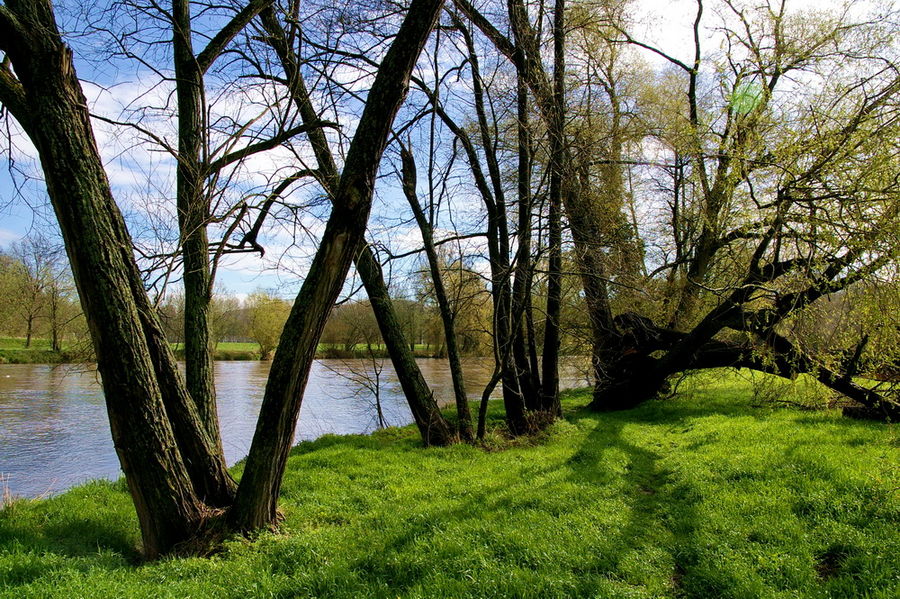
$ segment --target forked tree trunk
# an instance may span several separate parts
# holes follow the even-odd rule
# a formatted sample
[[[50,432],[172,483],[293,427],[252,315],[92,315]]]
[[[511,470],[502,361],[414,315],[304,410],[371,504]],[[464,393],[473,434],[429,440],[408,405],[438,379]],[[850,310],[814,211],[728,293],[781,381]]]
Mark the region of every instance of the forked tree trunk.
[[[0,46],[15,67],[15,76],[5,66],[0,73],[0,100],[18,120],[39,152],[50,198],[60,225],[101,374],[114,444],[135,505],[147,556],[153,558],[192,536],[203,518],[204,508],[197,496],[170,425],[154,363],[148,347],[141,311],[133,296],[141,278],[131,252],[132,245],[123,220],[113,200],[92,133],[87,105],[73,67],[71,51],[64,45],[57,30],[51,4],[47,0],[8,1],[0,9]]]

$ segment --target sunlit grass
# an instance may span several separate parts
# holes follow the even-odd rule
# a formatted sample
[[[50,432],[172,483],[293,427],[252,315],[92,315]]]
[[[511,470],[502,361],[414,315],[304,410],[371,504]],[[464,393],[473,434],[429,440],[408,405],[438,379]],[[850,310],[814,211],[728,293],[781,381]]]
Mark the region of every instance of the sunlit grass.
[[[171,559],[141,566],[137,556],[138,529],[124,484],[97,482],[45,501],[15,503],[0,513],[0,595],[7,597],[644,597],[900,597],[900,443],[894,426],[842,419],[837,412],[789,409],[770,403],[780,390],[770,385],[763,394],[743,377],[720,371],[684,382],[673,400],[652,402],[629,412],[596,415],[583,409],[590,396],[585,391],[569,393],[565,402],[566,419],[538,438],[508,443],[499,432],[500,407],[492,406],[492,430],[487,449],[466,446],[421,450],[413,428],[389,429],[373,436],[327,437],[297,446],[290,459],[281,502],[286,518],[282,533],[228,542],[223,552],[211,558]]]

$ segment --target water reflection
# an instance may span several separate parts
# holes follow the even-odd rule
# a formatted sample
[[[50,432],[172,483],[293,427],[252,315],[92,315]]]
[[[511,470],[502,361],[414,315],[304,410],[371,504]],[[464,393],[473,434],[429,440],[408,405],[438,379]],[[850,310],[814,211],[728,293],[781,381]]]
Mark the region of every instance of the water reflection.
[[[0,365],[0,474],[13,495],[32,497],[58,492],[89,479],[119,477],[120,469],[112,445],[101,388],[96,374],[67,366],[29,365]],[[374,398],[369,387],[360,380],[360,374],[372,374],[372,364],[363,360],[318,360],[313,365],[295,437],[296,441],[313,439],[327,433],[348,434],[372,432],[377,426]],[[226,458],[231,465],[246,455],[253,435],[269,366],[269,362],[217,362],[216,369],[219,415]],[[413,421],[389,361],[385,361],[379,377],[380,398],[385,419],[389,425],[402,425]],[[423,359],[418,363],[440,402],[451,402],[453,396],[448,364],[445,360]],[[483,359],[469,359],[464,362],[467,390],[471,399],[477,399],[491,375],[491,362]],[[577,362],[570,361],[561,375],[561,387],[584,385],[584,376]]]

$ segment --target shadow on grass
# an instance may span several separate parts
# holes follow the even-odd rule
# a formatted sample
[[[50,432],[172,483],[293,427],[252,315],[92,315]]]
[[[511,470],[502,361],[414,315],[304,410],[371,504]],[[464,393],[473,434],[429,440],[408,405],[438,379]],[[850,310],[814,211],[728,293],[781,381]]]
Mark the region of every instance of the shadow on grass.
[[[116,484],[107,482],[94,482],[59,496],[45,500],[14,500],[0,512],[0,587],[26,584],[32,581],[75,566],[79,568],[96,567],[109,570],[135,567],[142,561],[136,538],[128,534],[134,527],[122,522],[132,517],[133,509],[128,498]],[[89,491],[93,498],[85,499]]]
[[[609,484],[620,478],[624,484],[622,494],[627,506],[625,525],[607,532],[607,546],[613,551],[596,557],[591,573],[615,578],[622,569],[622,563],[631,552],[663,546],[666,551],[675,557],[674,564],[666,564],[670,567],[669,588],[676,596],[682,596],[681,585],[691,566],[691,547],[697,523],[696,505],[700,499],[699,492],[686,482],[676,480],[672,473],[660,464],[662,456],[657,452],[628,441],[622,433],[625,426],[632,423],[670,425],[704,412],[700,410],[680,418],[661,419],[660,412],[673,412],[660,401],[653,406],[646,406],[626,412],[599,414],[584,410],[575,412],[579,417],[597,421],[584,442],[567,463],[575,480],[600,484]],[[599,467],[608,452],[617,452],[625,457],[624,472],[604,473]]]
[[[521,445],[493,454],[466,447],[422,451],[415,428],[396,429],[369,436],[327,436],[294,447],[288,478],[302,479],[285,485],[283,501],[297,512],[296,534],[261,548],[260,576],[283,575],[284,596],[351,596],[396,596],[427,592],[437,575],[457,580],[471,574],[479,581],[491,580],[499,586],[458,593],[503,596],[606,596],[605,583],[619,583],[662,596],[719,597],[730,586],[740,588],[736,572],[709,561],[708,548],[702,547],[702,484],[667,468],[663,444],[653,444],[653,429],[667,435],[690,429],[692,420],[721,415],[763,421],[773,412],[748,408],[747,401],[734,402],[697,395],[688,400],[651,402],[631,411],[600,415],[568,404],[568,423],[561,424],[545,453]],[[108,558],[89,562],[98,568],[112,570],[136,563],[135,524],[121,520],[134,509],[128,505],[84,513],[90,501],[129,501],[122,487],[107,483],[92,494],[90,490],[23,507],[23,517],[0,517],[0,551],[18,555],[50,553],[67,558],[86,558],[104,551]],[[820,578],[839,579],[844,563],[856,557],[856,545],[832,545],[822,548],[817,567]],[[64,559],[33,560],[0,577],[0,584],[23,584],[67,566]],[[791,464],[827,483],[833,473],[788,451],[771,465],[784,468]],[[798,502],[799,518],[817,518],[824,512],[819,500]],[[854,430],[879,426],[853,421],[829,420]],[[633,425],[640,425],[647,437],[636,435]],[[809,427],[823,421],[811,414]],[[570,584],[563,591],[552,584]]]

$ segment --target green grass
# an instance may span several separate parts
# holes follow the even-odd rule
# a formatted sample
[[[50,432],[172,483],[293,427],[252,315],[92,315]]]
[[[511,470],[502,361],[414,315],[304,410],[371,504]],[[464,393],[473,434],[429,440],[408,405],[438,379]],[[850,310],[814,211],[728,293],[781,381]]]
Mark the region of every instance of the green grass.
[[[0,364],[7,363],[56,363],[70,361],[77,361],[77,357],[71,352],[69,347],[63,347],[62,351],[56,352],[51,349],[51,340],[33,337],[29,348],[25,348],[25,338],[9,337],[0,337]]]
[[[722,371],[687,381],[673,400],[652,402],[629,412],[596,415],[583,409],[589,398],[586,391],[570,393],[565,402],[566,418],[540,438],[507,442],[495,430],[486,450],[467,446],[422,450],[412,429],[389,429],[373,436],[327,437],[295,447],[285,477],[281,504],[287,517],[281,533],[230,542],[212,558],[169,559],[140,565],[135,548],[140,536],[123,483],[91,483],[49,500],[13,503],[0,514],[0,596],[11,597],[535,597],[661,598],[860,597],[900,597],[900,443],[894,426],[847,420],[830,411],[805,411],[762,405],[745,379]],[[499,419],[499,406],[493,405],[490,414]]]
[[[20,350],[25,349],[25,338],[11,337],[0,337],[0,349],[5,350]],[[50,340],[36,337],[32,339],[30,350],[50,350],[51,346]]]

